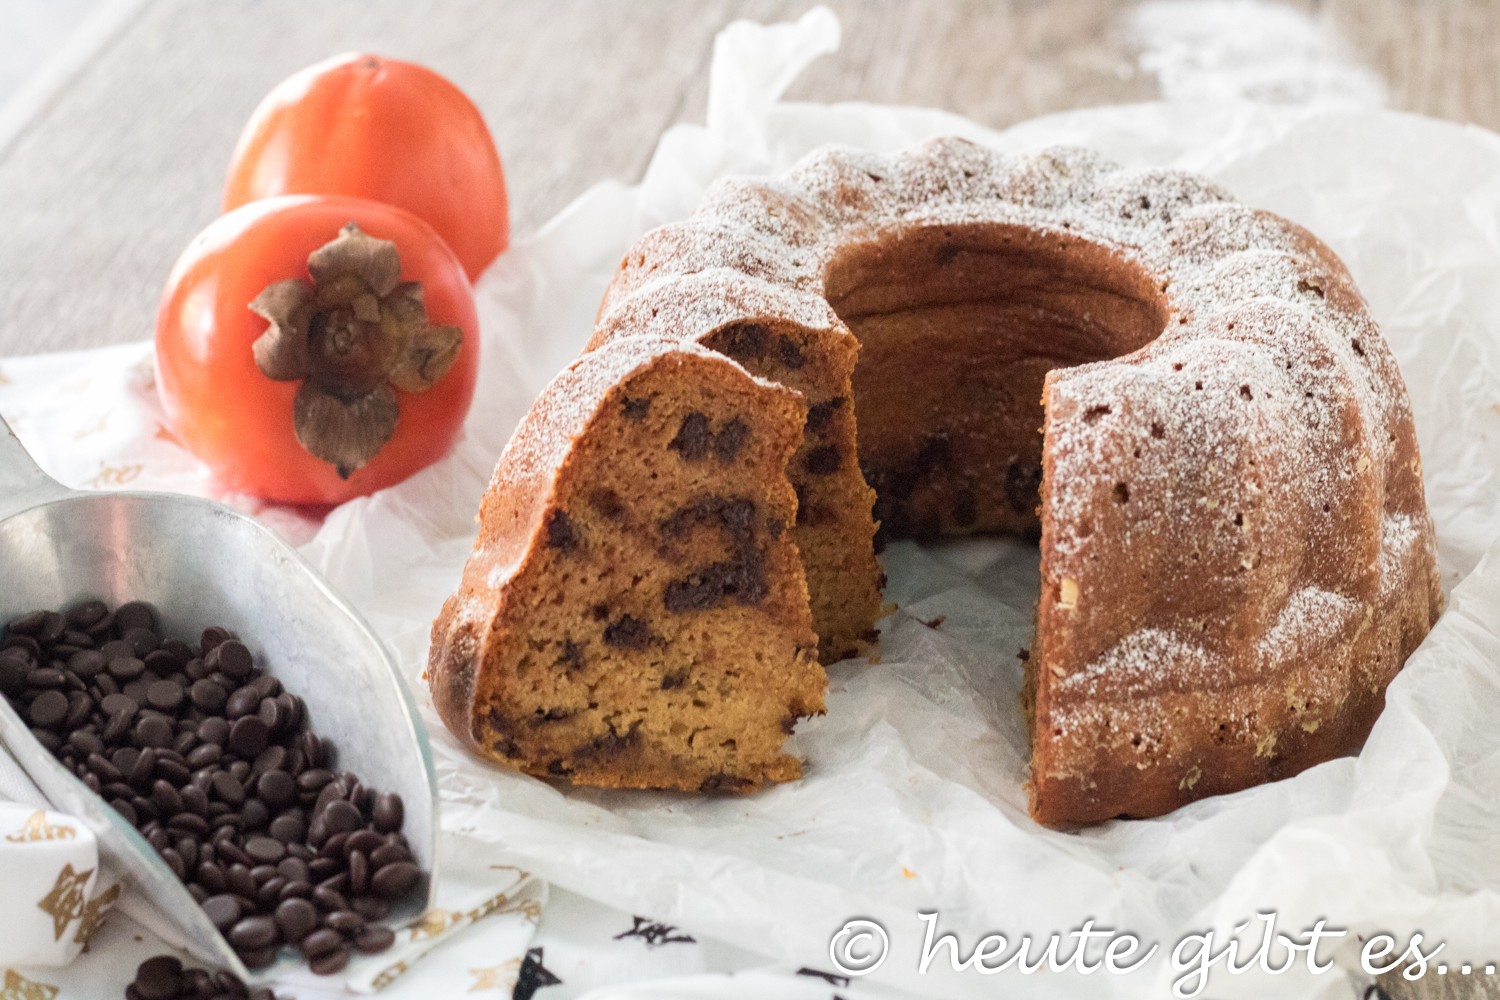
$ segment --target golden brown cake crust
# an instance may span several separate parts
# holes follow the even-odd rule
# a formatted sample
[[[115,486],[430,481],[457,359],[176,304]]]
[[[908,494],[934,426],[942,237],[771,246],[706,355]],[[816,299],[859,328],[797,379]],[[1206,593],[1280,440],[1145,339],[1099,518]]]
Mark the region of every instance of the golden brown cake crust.
[[[1383,703],[1384,687],[1435,621],[1442,602],[1409,402],[1395,362],[1340,260],[1310,233],[1275,215],[1238,204],[1214,183],[1176,170],[1124,170],[1087,151],[1066,148],[1007,158],[961,140],[935,140],[893,157],[825,147],[774,181],[720,181],[690,220],[650,232],[629,252],[604,298],[595,343],[644,329],[699,339],[748,321],[857,337],[862,349],[852,382],[860,462],[888,538],[1008,531],[1040,535],[1043,584],[1025,697],[1034,727],[1031,813],[1042,823],[1064,824],[1161,814],[1195,799],[1287,775],[1360,747]]]

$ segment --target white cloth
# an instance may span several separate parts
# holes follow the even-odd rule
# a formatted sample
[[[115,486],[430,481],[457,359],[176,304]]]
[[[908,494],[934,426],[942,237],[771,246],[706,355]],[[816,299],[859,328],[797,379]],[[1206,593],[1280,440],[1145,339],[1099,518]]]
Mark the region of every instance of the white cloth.
[[[816,9],[794,26],[732,25],[716,45],[710,127],[676,126],[664,134],[641,186],[599,185],[498,261],[480,283],[483,367],[466,438],[451,456],[395,488],[339,507],[320,526],[294,512],[261,508],[365,614],[394,649],[431,727],[445,830],[608,910],[609,919],[674,929],[620,938],[632,948],[664,933],[691,936],[616,967],[619,975],[693,975],[647,988],[589,978],[610,961],[578,958],[559,976],[568,928],[538,935],[529,988],[541,996],[674,997],[841,995],[1159,997],[1194,987],[1170,959],[1189,934],[1216,930],[1216,949],[1242,923],[1242,956],[1260,943],[1258,913],[1275,911],[1280,932],[1302,935],[1321,918],[1349,933],[1320,950],[1327,972],[1211,972],[1207,996],[1347,997],[1361,981],[1358,937],[1389,930],[1401,943],[1420,930],[1457,972],[1500,939],[1496,718],[1500,713],[1500,552],[1475,571],[1500,529],[1500,155],[1500,139],[1483,131],[1396,113],[1280,109],[1246,103],[1113,107],[1049,116],[997,134],[945,112],[863,105],[795,105],[776,100],[808,58],[837,44],[837,21]],[[1389,706],[1360,758],[1333,761],[1285,781],[1197,803],[1165,817],[1063,833],[1037,828],[1024,815],[1025,733],[1014,695],[1035,592],[1034,556],[1009,541],[894,547],[884,557],[900,612],[883,623],[883,663],[835,666],[826,717],[801,725],[790,746],[809,761],[804,781],[732,800],[561,788],[484,765],[465,753],[436,720],[421,680],[430,621],[457,580],[472,539],[474,510],[500,448],[539,389],[584,345],[600,295],[623,252],[648,227],[687,215],[714,177],[779,170],[827,140],[889,152],[936,134],[959,134],[1010,152],[1062,141],[1093,146],[1122,162],[1205,171],[1244,200],[1289,216],[1323,237],[1346,261],[1388,338],[1410,386],[1447,588],[1468,576],[1444,618],[1390,689]],[[0,408],[48,470],[72,486],[216,490],[158,427],[148,344],[0,363]],[[1160,946],[1149,964],[1130,974],[944,972],[944,956],[922,975],[923,910],[936,910],[967,953],[986,932],[1037,939],[1028,966],[1052,934],[1066,935],[1089,920]],[[874,975],[835,984],[830,941],[854,917],[882,923],[891,951]],[[439,951],[425,965],[455,968]]]

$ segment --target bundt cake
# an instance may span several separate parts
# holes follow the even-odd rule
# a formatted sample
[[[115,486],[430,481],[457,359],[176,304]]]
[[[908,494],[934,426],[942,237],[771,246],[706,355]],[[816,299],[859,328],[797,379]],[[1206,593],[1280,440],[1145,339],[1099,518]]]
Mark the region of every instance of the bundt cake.
[[[881,540],[1003,532],[1039,539],[1043,583],[1026,673],[1025,708],[1032,727],[1031,815],[1046,824],[1160,815],[1190,801],[1284,776],[1359,748],[1383,705],[1384,689],[1441,610],[1433,536],[1408,398],[1395,362],[1340,260],[1301,226],[1238,203],[1211,181],[1172,170],[1123,170],[1086,151],[1066,148],[1007,158],[962,140],[937,140],[892,157],[825,147],[776,180],[725,179],[712,187],[691,219],[650,232],[628,253],[604,299],[590,348],[601,352],[640,334],[705,345],[801,392],[810,404],[803,437],[788,471],[799,501],[791,536],[801,551],[824,655],[842,655],[871,632],[880,580],[871,553],[870,484]],[[462,598],[477,623],[493,610],[493,590]],[[486,543],[500,501],[486,506]],[[533,516],[529,545],[545,539]],[[1016,655],[996,649],[997,670]]]
[[[657,337],[623,338],[578,359],[546,388],[503,452],[481,507],[481,530],[457,594],[447,600],[434,626],[427,674],[436,707],[447,726],[473,750],[524,772],[601,786],[733,791],[800,777],[800,762],[780,750],[797,717],[822,712],[826,677],[817,660],[805,579],[789,530],[797,504],[785,467],[802,438],[808,409],[798,393],[751,376],[735,362],[696,345]]]

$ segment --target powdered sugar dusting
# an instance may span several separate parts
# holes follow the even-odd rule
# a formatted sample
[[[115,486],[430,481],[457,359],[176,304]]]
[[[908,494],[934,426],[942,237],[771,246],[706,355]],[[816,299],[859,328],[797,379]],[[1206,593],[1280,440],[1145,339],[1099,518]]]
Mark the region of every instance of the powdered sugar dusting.
[[[1119,643],[1057,684],[1056,693],[1078,709],[1108,676],[1111,691],[1211,690],[1233,680],[1220,633],[1260,632],[1265,663],[1291,655],[1300,637],[1364,614],[1398,575],[1410,545],[1431,542],[1432,529],[1418,488],[1393,508],[1391,487],[1415,468],[1409,404],[1395,362],[1340,260],[1315,237],[1279,216],[1240,204],[1208,179],[1175,170],[1125,170],[1086,150],[1059,147],[1011,158],[962,140],[938,139],[892,157],[825,146],[773,181],[725,180],[713,186],[692,218],[651,232],[632,250],[605,299],[598,331],[662,331],[778,316],[811,327],[846,328],[823,302],[828,264],[847,245],[922,227],[994,223],[1082,238],[1133,264],[1163,294],[1170,314],[1159,338],[1124,357],[1049,373],[1046,437],[1053,464],[1043,521],[1054,528],[1043,554],[1043,578],[1073,583],[1086,609],[1106,565],[1150,594],[1212,583],[1231,598],[1216,617],[1175,611],[1119,627]],[[1320,555],[1313,579],[1301,559],[1308,550]],[[1111,498],[1123,483],[1131,500],[1127,509]]]

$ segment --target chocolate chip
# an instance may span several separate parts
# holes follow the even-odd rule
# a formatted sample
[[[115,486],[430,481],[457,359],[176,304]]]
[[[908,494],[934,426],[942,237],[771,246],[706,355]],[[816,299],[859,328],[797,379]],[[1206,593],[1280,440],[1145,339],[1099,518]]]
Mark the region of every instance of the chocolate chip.
[[[369,854],[369,860],[373,867],[379,868],[396,861],[412,860],[410,853],[405,847],[398,843],[387,842]]]
[[[384,951],[393,945],[395,941],[395,932],[388,927],[376,925],[367,925],[364,929],[358,932],[355,938],[355,947],[364,954],[374,954]]]
[[[27,683],[29,687],[37,689],[60,689],[66,686],[66,679],[61,671],[53,668],[38,668],[32,670],[27,677]]]
[[[323,918],[324,926],[346,935],[356,934],[364,928],[366,923],[363,917],[354,910],[342,910],[328,913]]]
[[[363,895],[369,888],[370,871],[368,858],[363,851],[355,849],[348,853],[349,892],[355,895]]]
[[[190,784],[181,790],[181,796],[184,804],[184,808],[201,817],[206,817],[208,813],[208,802],[206,794],[202,788]]]
[[[228,696],[225,708],[225,714],[228,719],[235,720],[250,715],[258,710],[260,702],[260,696],[252,687],[243,687]]]
[[[839,446],[830,444],[818,447],[808,452],[805,459],[805,468],[810,475],[825,476],[837,472],[842,463],[841,454]]]
[[[227,630],[217,626],[210,626],[201,633],[200,640],[200,647],[202,654],[206,657],[212,649],[226,641],[233,638],[233,634]]]
[[[397,793],[384,793],[376,796],[372,817],[375,829],[383,833],[390,833],[400,829],[404,822],[404,802]]]
[[[65,728],[75,730],[86,722],[92,713],[93,709],[92,699],[85,693],[81,691],[74,691],[67,695],[68,705],[68,711],[64,721]]]
[[[193,705],[204,712],[213,713],[222,710],[225,706],[228,696],[224,688],[212,681],[205,679],[201,679],[194,682],[189,689],[189,697]]]
[[[566,512],[559,509],[553,509],[550,513],[546,522],[546,543],[547,547],[564,551],[571,551],[576,548],[578,541],[571,521]]]
[[[386,841],[385,837],[373,830],[366,829],[352,832],[344,844],[343,848],[346,855],[356,850],[365,853],[367,856],[375,850],[385,845]]]
[[[187,756],[186,761],[187,766],[195,771],[218,763],[222,757],[222,747],[216,743],[205,743],[193,749]]]
[[[159,779],[152,785],[151,800],[164,815],[174,816],[183,811],[184,806],[182,798],[177,789],[168,781],[164,779]]]
[[[215,794],[222,801],[232,806],[239,806],[245,801],[245,794],[243,786],[237,778],[228,771],[219,771],[212,777],[212,787]]]
[[[248,949],[237,951],[242,963],[249,969],[256,970],[267,968],[275,963],[278,953],[278,948],[274,945],[259,949]],[[253,997],[253,994],[247,994],[247,997]]]
[[[126,682],[140,678],[145,671],[145,663],[140,659],[128,655],[126,656],[118,656],[109,660],[107,668],[110,675],[119,681]]]
[[[212,743],[222,745],[227,742],[230,731],[230,723],[221,716],[215,716],[203,720],[198,729],[198,736],[205,744]]]
[[[108,744],[116,743],[129,732],[136,710],[132,708],[123,708],[110,715],[101,738]],[[108,696],[121,698],[131,701],[125,696],[121,694]]]
[[[0,692],[12,696],[20,694],[27,687],[27,678],[31,670],[30,661],[18,657],[0,655]]]
[[[805,359],[803,348],[797,342],[782,334],[779,340],[778,347],[778,359],[783,366],[792,370],[799,370],[805,365]]]
[[[382,920],[389,916],[393,908],[392,902],[372,896],[362,896],[352,900],[351,907],[368,921],[375,921]]]
[[[759,323],[743,323],[720,332],[714,339],[713,349],[718,350],[742,364],[763,359],[769,347],[771,332],[767,325]]]
[[[346,947],[340,946],[313,959],[309,963],[309,968],[315,975],[331,975],[341,971],[348,965],[350,954]]]
[[[256,798],[250,798],[245,801],[242,811],[245,830],[257,830],[266,826],[270,820],[269,811],[265,803]]]
[[[626,399],[623,405],[623,412],[626,417],[637,422],[644,420],[648,414],[651,401],[649,397]]]
[[[107,662],[102,653],[93,649],[83,649],[71,655],[68,660],[68,669],[84,680],[91,680],[107,667]]]
[[[152,707],[164,712],[174,711],[181,704],[185,696],[185,692],[182,686],[174,681],[164,680],[151,684],[147,691],[147,701]]]
[[[139,628],[155,632],[156,626],[156,616],[153,608],[145,602],[136,601],[124,604],[117,608],[114,614],[115,623],[122,635],[132,629]]]
[[[743,446],[749,435],[749,427],[741,418],[735,417],[720,430],[716,437],[714,447],[716,457],[721,461],[728,462],[735,458]]]
[[[312,902],[325,911],[348,909],[348,904],[344,897],[337,889],[331,888],[326,885],[319,885],[313,889],[311,896]]]
[[[677,451],[682,458],[690,462],[696,462],[707,456],[713,443],[713,436],[708,415],[698,411],[692,411],[684,418],[677,434],[668,446],[669,450]]]
[[[166,823],[171,829],[202,837],[207,835],[209,831],[208,821],[196,813],[183,811],[171,816]]]
[[[45,729],[49,729],[62,723],[69,713],[69,702],[67,696],[57,690],[47,690],[38,695],[32,702],[28,712],[30,721],[33,726]]]
[[[227,676],[234,679],[242,679],[248,676],[253,668],[253,660],[247,647],[233,639],[228,639],[213,648],[213,665]]]
[[[46,612],[32,612],[13,620],[6,626],[6,630],[21,636],[30,636],[42,628],[42,622],[46,622]]]
[[[229,942],[238,949],[259,949],[270,945],[277,939],[278,929],[272,917],[257,915],[243,918],[233,925],[226,936]]]
[[[298,741],[298,748],[302,753],[306,766],[310,768],[322,768],[325,763],[322,743],[312,731],[304,731]]]
[[[846,399],[842,397],[837,397],[810,407],[807,416],[805,425],[807,430],[817,434],[822,434],[832,422],[835,413],[846,405]]]
[[[391,900],[398,899],[415,886],[420,878],[421,872],[413,862],[396,862],[382,867],[371,877],[371,890],[374,895]]]
[[[68,623],[78,628],[87,629],[105,616],[108,612],[108,607],[104,602],[97,600],[88,600],[80,603],[72,607],[64,613]]]
[[[262,774],[256,783],[256,795],[270,807],[279,808],[295,801],[298,795],[296,780],[285,771],[271,770]]]
[[[335,930],[325,927],[307,934],[300,942],[299,947],[305,957],[312,958],[328,953],[342,945],[342,936]]]
[[[240,919],[242,908],[238,898],[233,895],[221,893],[210,897],[202,903],[202,909],[216,928],[222,932],[226,930]],[[216,866],[204,865],[199,868],[199,882],[203,882],[203,867],[211,868],[213,873],[210,880],[218,883],[222,887],[223,875]]]
[[[176,1000],[182,987],[182,963],[177,957],[163,955],[148,959],[139,965],[133,985],[142,1000]]]
[[[347,801],[334,800],[320,814],[321,820],[333,834],[345,833],[358,829],[363,823],[363,818],[357,807]]]
[[[252,766],[252,775],[258,778],[269,771],[280,770],[284,769],[288,754],[286,748],[273,744],[256,757]]]
[[[244,852],[257,862],[268,864],[274,864],[284,858],[286,852],[285,845],[273,837],[261,836],[249,837],[244,843]]]
[[[238,719],[232,726],[227,745],[229,749],[243,759],[253,758],[266,748],[269,742],[269,731],[266,725],[258,716],[251,715]]]
[[[1034,463],[1014,462],[1007,467],[1005,478],[1005,490],[1007,503],[1015,513],[1033,514],[1040,501],[1040,487],[1042,479],[1042,471],[1039,464]]]
[[[235,893],[248,899],[253,899],[258,890],[258,886],[251,875],[249,867],[244,864],[237,862],[230,865],[226,872],[227,886]]]
[[[291,898],[283,901],[278,905],[274,913],[274,918],[284,940],[292,944],[298,944],[319,926],[320,918],[317,909],[307,900],[300,898]]]
[[[160,749],[169,747],[175,734],[175,728],[169,720],[159,715],[148,715],[141,718],[134,729],[134,741],[138,747]]]
[[[266,726],[269,733],[273,735],[283,730],[289,720],[290,715],[283,703],[274,698],[266,697],[260,702],[257,715]]]
[[[277,865],[277,872],[293,882],[311,882],[311,873],[309,863],[295,856],[288,856],[280,861]],[[282,817],[283,820],[291,817]]]
[[[143,660],[158,648],[159,641],[154,632],[146,628],[131,628],[122,633],[121,640],[131,645],[135,656]]]
[[[648,624],[644,621],[627,614],[605,628],[603,635],[604,641],[612,647],[635,650],[642,650],[649,647],[652,637]]]

